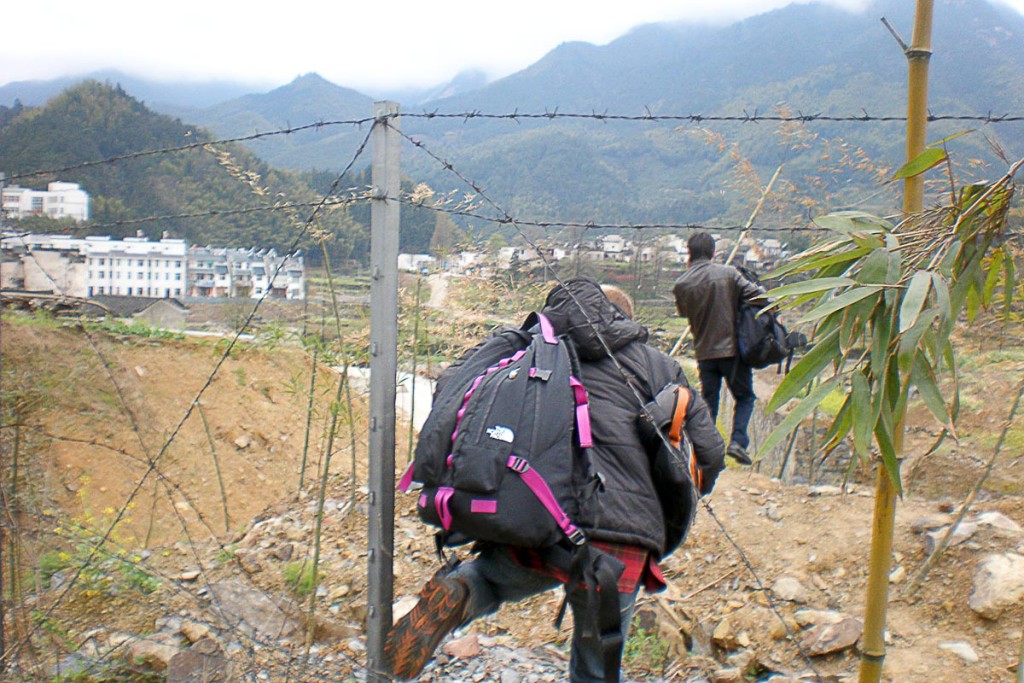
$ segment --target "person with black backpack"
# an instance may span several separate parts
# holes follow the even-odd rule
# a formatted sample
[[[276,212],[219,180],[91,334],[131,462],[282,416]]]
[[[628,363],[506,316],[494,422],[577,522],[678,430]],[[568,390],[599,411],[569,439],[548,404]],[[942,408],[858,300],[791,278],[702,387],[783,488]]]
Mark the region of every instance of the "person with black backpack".
[[[694,340],[694,352],[698,365],[702,396],[716,421],[718,415],[721,385],[724,378],[735,404],[730,442],[726,454],[741,464],[750,465],[752,461],[747,451],[750,442],[747,429],[755,404],[752,367],[739,360],[735,328],[737,308],[741,301],[761,306],[767,305],[764,289],[744,277],[736,267],[711,262],[715,252],[715,239],[707,232],[695,232],[688,240],[688,268],[675,282],[673,290],[678,315],[687,317]]]
[[[501,487],[520,486],[518,474],[496,473],[480,447],[460,449],[465,429],[493,433],[494,450],[531,429],[521,414],[508,423],[512,427],[469,428],[466,421],[477,408],[467,401],[457,409],[447,464],[452,471],[435,477],[428,456],[435,436],[430,417],[421,432],[416,457],[407,478],[423,484],[418,504],[425,521],[444,527],[438,545],[462,541],[476,540],[471,560],[447,563],[421,588],[417,605],[391,628],[383,651],[388,672],[401,680],[418,676],[445,635],[479,617],[495,612],[501,605],[564,585],[574,624],[569,667],[571,683],[618,682],[622,649],[640,586],[654,592],[666,586],[657,563],[680,543],[691,520],[667,520],[662,501],[686,498],[661,491],[651,476],[666,439],[656,436],[673,409],[651,416],[645,404],[655,410],[671,392],[686,399],[670,403],[685,406],[685,414],[671,421],[676,439],[681,425],[694,454],[691,472],[674,468],[692,497],[710,492],[724,464],[724,444],[702,399],[689,389],[679,364],[647,343],[647,330],[631,319],[631,301],[620,291],[610,289],[612,300],[593,279],[578,276],[551,290],[540,316],[531,315],[528,341],[521,330],[505,328],[465,355],[441,377],[432,414],[450,411],[445,396],[472,395],[493,380],[509,387],[525,375],[545,384],[556,379],[542,368],[518,366],[538,345],[566,343],[577,360],[575,371],[586,395],[568,413],[531,406],[525,413],[535,421],[561,421],[566,439],[574,439],[573,452],[585,455],[585,469],[571,475],[571,486],[553,485],[547,503],[557,502],[568,511],[558,524],[566,536],[553,544],[516,545],[473,537],[489,517],[501,516],[503,491],[485,491],[480,478],[501,479]],[[520,467],[515,446],[507,468],[520,474],[541,469],[542,453],[535,459],[536,468]],[[475,506],[480,519],[461,527],[459,517],[471,518]],[[502,360],[479,362],[478,357],[491,352]],[[548,469],[537,478],[558,478]],[[499,399],[486,392],[488,406]],[[658,421],[655,431],[644,423]],[[533,494],[525,493],[523,508]],[[476,380],[458,379],[476,374]]]

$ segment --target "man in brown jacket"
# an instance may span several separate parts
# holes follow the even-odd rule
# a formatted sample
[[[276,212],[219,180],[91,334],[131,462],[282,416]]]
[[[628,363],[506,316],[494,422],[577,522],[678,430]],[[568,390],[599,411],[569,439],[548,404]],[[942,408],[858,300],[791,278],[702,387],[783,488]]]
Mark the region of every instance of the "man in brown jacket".
[[[746,450],[749,445],[747,428],[755,403],[752,368],[742,363],[738,357],[735,332],[736,309],[741,300],[766,305],[765,290],[746,279],[736,268],[711,262],[715,251],[715,239],[706,232],[697,232],[688,239],[689,267],[675,282],[673,290],[678,314],[688,318],[695,345],[702,396],[710,409],[713,419],[717,419],[721,384],[724,378],[735,403],[731,439],[726,454],[741,464],[748,465],[752,462]]]

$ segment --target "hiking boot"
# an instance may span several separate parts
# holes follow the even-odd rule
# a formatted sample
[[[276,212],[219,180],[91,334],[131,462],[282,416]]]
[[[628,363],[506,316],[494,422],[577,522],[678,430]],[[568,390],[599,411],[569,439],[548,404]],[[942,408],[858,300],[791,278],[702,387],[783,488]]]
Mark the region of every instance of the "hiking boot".
[[[737,443],[733,442],[727,448],[726,455],[734,459],[740,465],[748,466],[752,464],[752,461],[745,448]]]
[[[418,675],[430,659],[441,640],[463,622],[469,597],[467,584],[460,579],[445,575],[439,572],[421,588],[418,602],[411,611],[397,622],[388,633],[384,647],[384,665],[391,674],[400,679],[409,679]]]

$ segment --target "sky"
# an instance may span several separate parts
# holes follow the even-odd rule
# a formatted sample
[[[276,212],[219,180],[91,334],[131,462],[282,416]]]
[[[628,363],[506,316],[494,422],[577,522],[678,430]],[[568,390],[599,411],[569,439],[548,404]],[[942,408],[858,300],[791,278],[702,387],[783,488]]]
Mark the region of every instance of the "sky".
[[[40,16],[26,22],[33,30],[8,30],[0,41],[0,85],[15,81],[47,79],[110,68],[159,81],[197,81],[228,80],[267,88],[285,84],[301,74],[315,72],[336,84],[370,93],[409,87],[428,87],[444,83],[463,70],[480,69],[492,80],[525,68],[565,41],[584,41],[602,46],[641,24],[668,21],[728,23],[789,4],[790,0],[509,0],[500,3],[494,0],[289,0],[271,3],[241,2],[234,0],[185,0],[149,2],[134,0],[51,0],[37,5]],[[868,0],[825,0],[851,10],[862,10]],[[1024,0],[1000,0],[1024,13]]]

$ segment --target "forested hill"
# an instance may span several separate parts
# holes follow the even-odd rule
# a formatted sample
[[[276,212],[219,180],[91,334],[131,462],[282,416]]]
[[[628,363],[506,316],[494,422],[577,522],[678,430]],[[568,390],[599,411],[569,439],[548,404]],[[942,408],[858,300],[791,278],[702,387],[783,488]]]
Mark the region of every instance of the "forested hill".
[[[59,180],[79,183],[91,196],[91,220],[85,224],[60,223],[48,218],[25,218],[17,224],[24,229],[124,236],[140,230],[156,240],[165,232],[193,243],[221,246],[290,249],[299,235],[328,234],[326,242],[334,259],[365,258],[369,246],[368,209],[360,205],[351,210],[328,206],[318,212],[315,224],[306,226],[314,206],[330,186],[335,174],[283,172],[273,169],[239,144],[200,145],[187,150],[130,157],[137,152],[172,148],[213,140],[209,132],[150,111],[119,88],[86,81],[51,99],[44,108],[0,107],[0,157],[11,184],[43,189],[48,181]],[[409,210],[403,223],[402,246],[410,250],[426,250],[437,224],[433,212]],[[298,244],[316,263],[320,258],[320,248],[308,236]],[[18,178],[19,174],[69,167],[104,160],[111,161],[55,173]],[[342,184],[345,189],[364,186],[368,179],[356,175]],[[263,210],[280,203],[306,204],[295,209]]]

